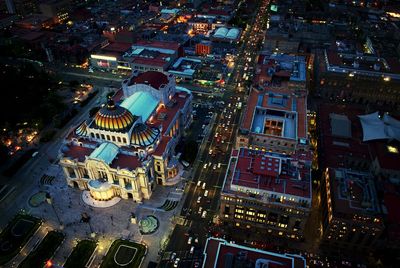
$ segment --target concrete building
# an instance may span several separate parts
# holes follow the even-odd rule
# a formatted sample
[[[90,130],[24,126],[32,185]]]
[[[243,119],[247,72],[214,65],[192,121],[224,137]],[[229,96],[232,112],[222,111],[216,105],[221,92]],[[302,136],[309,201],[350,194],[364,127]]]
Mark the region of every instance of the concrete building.
[[[255,86],[262,88],[267,87],[278,87],[287,88],[295,92],[307,92],[306,85],[307,80],[306,73],[306,57],[296,54],[286,54],[273,52],[272,54],[261,54],[258,58],[256,69],[256,73],[254,81]]]
[[[304,93],[296,95],[290,89],[276,88],[269,88],[264,91],[253,88],[249,95],[245,111],[242,116],[241,123],[238,134],[236,138],[236,148],[251,146],[255,148],[263,148],[269,151],[281,153],[291,154],[300,149],[305,151],[308,147],[307,118],[306,96]]]
[[[233,150],[231,156],[221,194],[220,214],[220,220],[226,225],[258,231],[262,234],[267,234],[301,240],[311,207],[312,198],[311,175],[311,153],[297,153],[291,156],[278,153],[271,153],[264,150],[255,150],[244,148]]]
[[[362,252],[369,249],[378,247],[380,239],[384,229],[381,207],[378,200],[374,177],[369,173],[360,172],[342,168],[327,168],[324,174],[324,181],[325,191],[322,197],[322,203],[324,207],[323,218],[323,244],[330,249],[355,250]]]
[[[132,49],[128,52],[123,55],[125,61],[129,62],[130,67],[133,71],[137,70],[142,72],[147,71],[155,71],[166,72],[169,66],[174,62],[176,58],[183,55],[183,51],[179,44],[180,43],[165,41],[140,41],[132,45]]]
[[[203,268],[212,268],[235,267],[264,267],[295,268],[306,268],[306,261],[302,256],[290,254],[280,254],[278,253],[265,251],[236,244],[220,239],[212,237],[207,239],[206,245],[203,253],[204,257]]]
[[[49,0],[44,2],[40,3],[39,8],[42,14],[48,17],[53,18],[54,22],[59,23],[64,21],[68,19],[69,17],[69,12],[70,8],[69,5],[69,1],[65,0],[60,0],[62,1],[56,0]]]
[[[106,106],[100,109],[93,119],[85,121],[70,133],[61,151],[61,157],[60,164],[63,168],[68,185],[83,190],[89,190],[92,197],[98,200],[107,200],[117,196],[139,202],[144,199],[149,199],[155,184],[170,184],[176,182],[179,169],[178,160],[175,156],[174,149],[184,130],[191,121],[191,104],[192,96],[189,92],[176,89],[173,75],[167,75],[157,72],[147,72],[140,74],[134,72],[131,77],[123,82],[123,89],[117,92],[114,97],[109,99]]]

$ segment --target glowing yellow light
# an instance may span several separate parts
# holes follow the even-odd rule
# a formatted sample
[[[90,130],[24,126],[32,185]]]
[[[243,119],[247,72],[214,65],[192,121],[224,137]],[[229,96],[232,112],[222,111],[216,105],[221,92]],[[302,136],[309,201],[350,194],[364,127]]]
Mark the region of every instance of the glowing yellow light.
[[[106,60],[113,61],[117,61],[116,57],[107,56],[101,55],[91,55],[92,60],[93,59]]]
[[[387,148],[390,153],[393,153],[398,154],[399,152],[398,148],[393,146],[388,145]]]

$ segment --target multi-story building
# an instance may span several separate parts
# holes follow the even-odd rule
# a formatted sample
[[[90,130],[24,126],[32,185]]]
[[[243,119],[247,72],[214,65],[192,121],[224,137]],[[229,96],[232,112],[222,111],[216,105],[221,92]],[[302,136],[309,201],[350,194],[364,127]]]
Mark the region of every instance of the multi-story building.
[[[263,148],[269,151],[291,154],[300,149],[307,149],[308,145],[307,120],[306,93],[299,93],[295,94],[292,90],[285,88],[267,88],[264,90],[260,90],[253,88],[248,98],[246,109],[242,117],[241,122],[236,140],[236,148],[252,146],[256,148]]]
[[[400,122],[388,114],[372,113],[366,114],[361,105],[357,108],[352,105],[324,104],[319,107],[318,122],[320,132],[319,139],[319,149],[320,169],[325,170],[322,182],[321,201],[323,205],[323,241],[324,249],[335,250],[352,249],[348,252],[367,252],[367,250],[400,248],[397,237],[400,237],[400,219],[396,210],[400,194],[398,187],[400,175],[400,156],[399,152],[400,144]]]
[[[150,198],[155,184],[170,184],[176,182],[179,169],[178,160],[174,155],[174,149],[185,128],[191,121],[191,104],[192,96],[189,91],[175,88],[175,79],[173,75],[168,75],[158,72],[147,72],[139,74],[136,70],[130,78],[123,81],[122,87],[93,118],[85,121],[70,133],[61,151],[61,157],[60,164],[64,171],[68,185],[83,190],[88,190],[93,198],[100,200],[107,200],[116,196],[132,199],[137,202]]]
[[[282,254],[271,252],[261,250],[232,243],[221,239],[211,237],[207,239],[205,248],[203,253],[204,257],[203,268],[212,268],[235,267],[264,267],[295,268],[306,268],[306,260],[302,256],[291,254]]]
[[[324,207],[323,212],[323,245],[331,249],[336,248],[344,250],[356,250],[363,251],[376,247],[384,230],[384,227],[381,208],[377,195],[377,191],[375,187],[375,178],[369,173],[362,172],[341,168],[327,168],[324,174],[324,182],[325,190],[322,195],[321,201]]]
[[[259,55],[256,69],[255,86],[259,88],[270,87],[287,88],[295,93],[300,92],[307,92],[306,87],[306,82],[307,78],[306,73],[306,58],[305,56],[280,53],[275,52],[271,54],[263,54]]]
[[[132,70],[145,71],[153,71],[166,72],[167,69],[178,57],[183,55],[183,51],[179,43],[166,41],[139,41],[133,45],[130,52],[125,53],[124,57],[125,61],[129,62],[129,65]]]
[[[377,105],[389,110],[398,107],[400,100],[399,94],[400,90],[400,65],[396,57],[389,55],[381,55],[380,51],[376,53],[367,40],[364,44],[355,44],[339,40],[333,45],[319,56],[319,82],[317,88],[317,94],[323,98],[333,100],[340,100],[344,102],[348,102]],[[375,86],[370,86],[372,82]]]
[[[68,19],[69,17],[69,1],[65,0],[60,1],[58,0],[50,0],[40,3],[39,7],[42,14],[53,19],[55,23],[59,23],[64,21]]]
[[[311,175],[311,154],[299,152],[290,156],[284,154],[267,152],[263,150],[255,150],[244,148],[233,150],[231,156],[221,194],[220,219],[225,225],[256,230],[264,234],[268,234],[296,239],[302,239],[304,229],[311,207],[312,198]]]

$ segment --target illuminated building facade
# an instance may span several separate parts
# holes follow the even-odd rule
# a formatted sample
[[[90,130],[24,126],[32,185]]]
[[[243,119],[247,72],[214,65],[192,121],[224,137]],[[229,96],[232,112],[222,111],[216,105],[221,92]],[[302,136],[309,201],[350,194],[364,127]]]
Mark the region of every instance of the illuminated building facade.
[[[139,202],[144,199],[149,199],[155,184],[171,184],[176,182],[179,169],[178,160],[174,155],[174,149],[183,132],[190,122],[191,118],[191,105],[192,95],[187,91],[175,87],[174,76],[156,72],[138,73],[134,72],[131,77],[123,82],[123,89],[118,91],[93,118],[85,121],[70,133],[61,151],[61,157],[60,164],[63,168],[68,185],[84,190],[89,190],[92,197],[98,200],[107,200],[117,196]]]
[[[271,153],[264,150],[255,150],[244,148],[233,150],[231,156],[221,194],[220,219],[224,224],[246,229],[256,230],[263,234],[267,234],[301,240],[311,207],[312,198],[311,175],[311,153],[299,153],[289,156],[278,153]]]
[[[378,201],[374,178],[370,173],[360,172],[352,170],[340,168],[327,168],[324,174],[324,182],[325,190],[322,195],[322,203],[324,207],[323,214],[323,245],[329,248],[338,248],[344,250],[355,250],[362,251],[377,247],[384,228],[381,207]]]
[[[69,1],[65,0],[60,0],[62,1],[56,0],[51,0],[43,2],[39,5],[39,8],[42,14],[48,17],[53,18],[54,22],[59,23],[66,21],[69,17]]]

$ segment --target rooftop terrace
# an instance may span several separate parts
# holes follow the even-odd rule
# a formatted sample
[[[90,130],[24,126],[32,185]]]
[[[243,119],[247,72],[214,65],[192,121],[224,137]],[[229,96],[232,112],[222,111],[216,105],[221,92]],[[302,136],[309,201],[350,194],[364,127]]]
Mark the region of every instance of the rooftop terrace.
[[[247,195],[250,194],[261,200],[270,201],[269,198],[274,194],[278,196],[283,196],[288,199],[293,198],[298,202],[301,200],[311,200],[311,154],[307,153],[296,153],[291,156],[275,153],[267,152],[245,148],[240,148],[239,151],[235,150],[232,153],[230,163],[224,183],[223,192]]]

